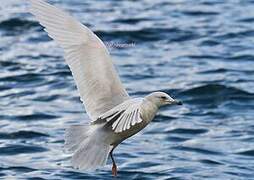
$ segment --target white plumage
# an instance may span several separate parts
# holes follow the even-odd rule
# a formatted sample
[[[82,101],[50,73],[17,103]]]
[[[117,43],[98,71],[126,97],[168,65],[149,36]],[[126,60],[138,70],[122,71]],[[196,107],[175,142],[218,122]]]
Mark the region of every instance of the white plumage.
[[[102,114],[129,98],[128,94],[122,85],[118,76],[113,66],[113,63],[105,46],[99,38],[91,31],[86,27],[64,12],[49,4],[41,0],[31,0],[31,11],[36,17],[42,26],[44,26],[46,31],[50,37],[54,39],[64,50],[65,54],[65,59],[71,70],[82,100],[85,106],[87,112],[92,119],[95,120]]]
[[[109,154],[110,154],[113,161],[113,167],[112,172],[116,176],[116,166],[112,154],[114,148],[125,139],[135,134],[146,126],[154,117],[159,107],[168,104],[175,104],[180,102],[173,99],[165,93],[159,92],[153,93],[143,98],[139,98],[131,99],[121,83],[108,52],[102,41],[89,29],[61,10],[41,0],[30,0],[31,6],[30,12],[35,15],[37,19],[51,38],[52,38],[64,49],[65,59],[71,71],[87,113],[91,119],[90,125],[78,125],[72,126],[66,130],[65,143],[66,148],[74,153],[72,159],[72,163],[75,168],[84,169],[94,169],[99,167],[105,165]]]
[[[134,99],[126,100],[126,101],[119,105],[113,108],[105,113],[101,115],[97,121],[101,119],[105,119],[108,122],[113,121],[115,117],[119,115],[119,117],[114,121],[112,125],[112,129],[117,133],[122,132],[129,129],[130,127],[135,125],[136,124],[141,122],[142,120],[140,116],[140,108],[143,101],[143,99],[141,98],[136,98]],[[96,123],[96,120],[95,122],[92,123]]]

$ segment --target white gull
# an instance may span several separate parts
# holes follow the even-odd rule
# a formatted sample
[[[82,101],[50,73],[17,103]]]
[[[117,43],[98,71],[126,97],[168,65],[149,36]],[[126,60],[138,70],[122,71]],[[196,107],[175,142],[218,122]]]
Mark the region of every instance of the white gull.
[[[75,125],[70,127],[66,130],[65,143],[65,147],[73,153],[72,160],[72,165],[76,168],[84,170],[95,169],[106,164],[109,154],[112,159],[113,164],[112,171],[113,175],[117,175],[117,168],[113,156],[113,150],[124,140],[140,131],[152,121],[159,108],[164,105],[168,105],[181,104],[181,102],[173,99],[167,94],[163,92],[155,92],[148,95],[143,98],[131,98],[121,83],[120,79],[113,65],[110,55],[102,41],[88,28],[63,11],[41,0],[30,0],[31,6],[31,12],[38,20],[50,37],[54,39],[64,50],[66,62],[69,66],[87,113],[91,119],[91,123],[86,125]]]

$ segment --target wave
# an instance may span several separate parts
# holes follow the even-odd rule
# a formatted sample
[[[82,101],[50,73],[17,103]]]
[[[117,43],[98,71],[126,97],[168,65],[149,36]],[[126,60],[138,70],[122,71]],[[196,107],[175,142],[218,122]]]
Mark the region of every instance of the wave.
[[[250,150],[242,151],[237,153],[236,154],[248,156],[254,156],[254,149]]]
[[[32,145],[19,145],[15,144],[17,145],[8,145],[4,147],[1,147],[0,150],[0,155],[14,155],[30,153],[38,153],[47,151],[47,149],[40,146]]]
[[[210,165],[223,165],[223,163],[213,160],[207,159],[203,159],[199,160],[199,162]]]
[[[211,96],[226,95],[240,95],[253,96],[254,98],[254,94],[237,88],[219,84],[207,84],[201,86],[189,89],[181,92],[182,95],[202,96],[206,96],[207,95]]]
[[[240,60],[247,61],[245,60],[252,61],[254,60],[254,56],[252,55],[247,55],[249,54],[245,55],[240,55],[232,56],[225,59],[230,60]]]
[[[166,39],[170,42],[178,42],[191,40],[200,37],[200,35],[190,30],[185,30],[178,28],[175,27],[171,28],[144,28],[137,30],[116,30],[106,31],[100,30],[94,31],[99,37],[105,41],[115,39],[113,40],[118,40],[128,42],[138,42],[157,41]],[[43,27],[39,23],[35,21],[31,21],[26,19],[13,18],[0,22],[0,30],[7,31],[5,32],[11,34],[16,33],[25,32],[32,28],[40,28],[35,31],[43,31]],[[134,19],[131,18],[127,19],[119,19],[112,22],[117,22],[125,24],[130,24],[134,25],[139,22],[147,19]],[[46,42],[51,39],[47,37],[42,35],[40,39],[45,39]],[[40,41],[34,37],[29,39],[29,41]]]
[[[254,18],[250,17],[246,18],[242,18],[238,20],[239,22],[248,23],[253,23],[254,22]]]
[[[214,58],[214,60],[222,58],[220,57],[222,56],[210,55],[189,55],[187,56],[182,56],[185,58],[195,59],[200,60],[202,59],[207,60],[208,59],[213,60]]]
[[[28,115],[23,115],[15,116],[15,119],[18,120],[26,121],[27,120],[45,120],[54,119],[58,117],[57,115],[54,115],[42,113],[38,113],[34,114]]]
[[[193,129],[187,128],[189,129],[185,128],[175,128],[177,129],[173,129],[166,132],[168,133],[175,134],[195,134],[193,135],[202,134],[208,132],[208,130],[206,129]]]
[[[40,27],[39,23],[37,22],[24,19],[14,18],[10,18],[12,19],[3,20],[5,21],[0,22],[0,30],[15,31],[25,31],[33,27]]]
[[[179,96],[186,97],[186,100],[183,101],[192,104],[197,104],[211,106],[216,106],[229,100],[230,101],[234,100],[239,101],[250,101],[254,100],[254,94],[237,88],[236,87],[232,87],[219,84],[207,84],[205,85],[193,88],[180,92]]]
[[[31,131],[17,131],[19,132],[5,133],[0,133],[0,139],[29,139],[33,138],[48,137],[48,135],[43,133]]]
[[[26,74],[14,75],[5,77],[1,77],[0,80],[2,82],[21,82],[25,83],[27,82],[32,83],[36,81],[38,82],[39,81],[43,81],[43,78],[39,76],[41,75],[34,73],[24,73]]]
[[[172,136],[170,136],[166,138],[168,140],[166,141],[173,142],[182,142],[190,140],[190,138],[182,137]]]
[[[197,17],[204,16],[212,16],[217,15],[220,13],[213,11],[200,11],[202,10],[197,11],[191,10],[187,10],[189,11],[182,11],[183,14],[189,16],[199,16]]]
[[[240,38],[253,37],[254,33],[254,31],[252,30],[244,30],[246,31],[234,32],[227,32],[227,33],[215,36],[216,39],[220,40],[225,39]]]
[[[222,73],[233,72],[244,73],[250,75],[250,74],[254,74],[254,72],[251,70],[236,69],[222,68],[217,68],[219,69],[205,70],[198,73],[201,74],[207,74]]]
[[[216,46],[221,44],[221,42],[216,40],[210,39],[206,40],[204,40],[200,42],[200,46]]]
[[[95,35],[96,33],[100,38],[105,40],[116,39],[124,40],[128,42],[138,42],[155,41],[168,39],[171,42],[178,42],[191,40],[200,36],[192,31],[182,30],[183,29],[175,28],[142,28],[144,29],[135,30],[131,30],[125,31],[127,30],[119,31],[121,30],[113,31],[95,31]]]
[[[219,152],[206,149],[199,148],[195,147],[179,146],[175,146],[177,147],[173,147],[173,149],[177,150],[193,152],[199,153],[207,155],[207,154],[212,155],[221,155],[223,154]]]
[[[36,170],[38,170],[33,168],[22,166],[11,166],[9,167],[0,167],[0,171],[11,171],[9,170],[17,172],[21,173],[20,172],[24,173],[28,173]]]
[[[118,23],[129,24],[134,25],[144,21],[148,21],[151,19],[143,18],[126,18],[124,19],[118,19],[111,21],[114,23]]]

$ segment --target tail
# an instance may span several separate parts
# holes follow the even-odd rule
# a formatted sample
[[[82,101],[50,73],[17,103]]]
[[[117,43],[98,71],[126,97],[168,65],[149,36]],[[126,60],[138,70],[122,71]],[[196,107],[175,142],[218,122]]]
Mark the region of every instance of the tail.
[[[74,152],[74,154],[71,161],[73,166],[78,169],[85,170],[90,170],[98,168],[98,167],[106,165],[109,153],[112,147],[104,142],[103,143],[103,138],[100,134],[96,133],[96,127],[93,126],[95,125],[75,125],[70,127],[66,130],[65,141],[65,148],[72,152]]]

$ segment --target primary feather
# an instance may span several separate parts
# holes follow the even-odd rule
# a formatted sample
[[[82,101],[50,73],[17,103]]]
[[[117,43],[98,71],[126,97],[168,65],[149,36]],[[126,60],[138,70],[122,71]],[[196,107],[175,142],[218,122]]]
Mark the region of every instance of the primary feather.
[[[65,59],[71,70],[82,100],[85,106],[87,112],[91,119],[95,120],[102,114],[128,99],[130,98],[120,81],[108,52],[102,41],[91,31],[87,27],[75,20],[75,19],[64,12],[49,4],[41,0],[30,0],[31,4],[31,13],[35,15],[50,37],[54,39],[64,50],[65,54]]]

